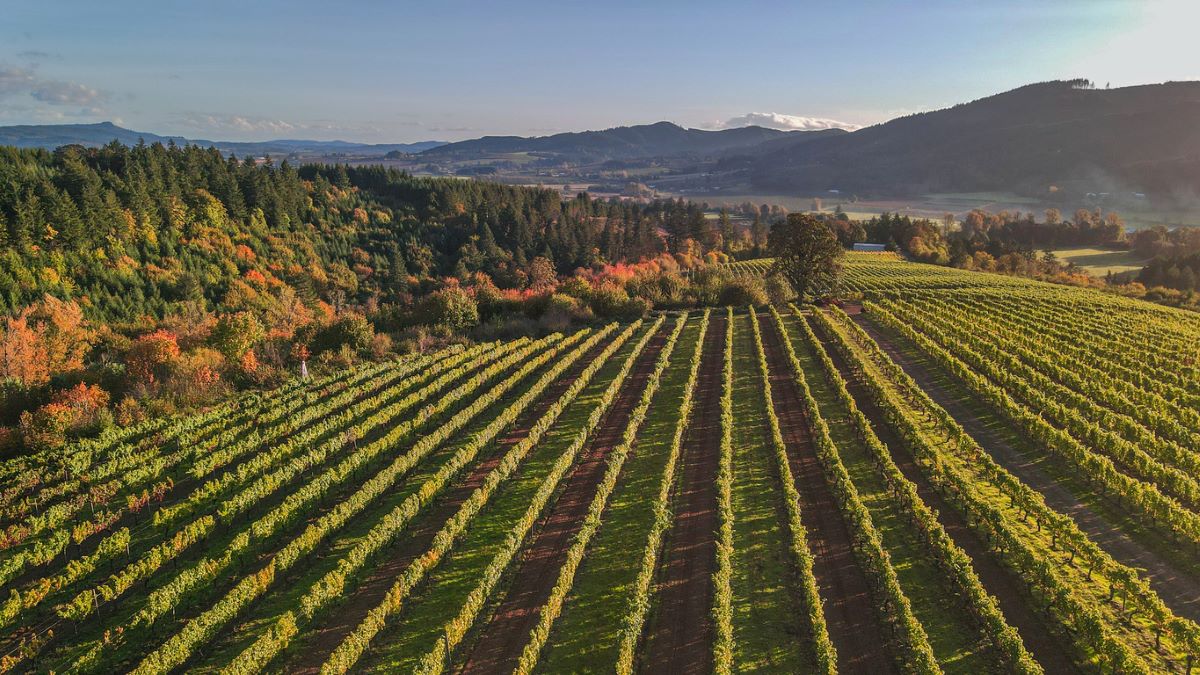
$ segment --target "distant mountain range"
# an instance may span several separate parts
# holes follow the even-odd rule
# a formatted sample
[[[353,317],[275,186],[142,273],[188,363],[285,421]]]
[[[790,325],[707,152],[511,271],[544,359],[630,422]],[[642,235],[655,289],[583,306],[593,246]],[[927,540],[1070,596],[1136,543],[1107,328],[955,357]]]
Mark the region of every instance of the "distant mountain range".
[[[335,141],[291,140],[286,139],[256,142],[213,141],[186,138],[179,136],[166,136],[126,129],[109,122],[92,124],[34,125],[0,126],[0,144],[19,147],[39,147],[51,149],[64,145],[77,144],[88,146],[100,146],[116,140],[123,144],[135,146],[139,141],[198,145],[215,147],[223,152],[233,153],[239,156],[286,155],[330,156],[334,155],[383,156],[393,152],[416,153],[445,144],[439,140],[405,144],[369,144]]]
[[[762,190],[800,194],[837,190],[879,195],[1004,191],[1044,196],[1055,187],[1076,193],[1134,191],[1193,199],[1200,191],[1200,82],[1180,82],[1099,90],[1080,80],[1035,84],[942,110],[908,116],[846,134],[812,140],[801,145],[779,140],[723,162],[724,170],[744,173],[749,183]]]
[[[127,130],[111,124],[0,127],[0,144],[51,148],[68,143],[99,145],[115,140],[132,145],[140,140],[208,145],[242,156],[267,154],[336,161],[339,157],[374,158],[393,153],[416,154],[432,163],[504,161],[507,155],[530,152],[544,165],[625,162],[633,166],[665,159],[687,162],[700,161],[714,182],[769,194],[812,195],[832,190],[864,196],[885,197],[957,192],[1011,192],[1044,197],[1057,189],[1073,196],[1088,192],[1141,192],[1200,203],[1200,82],[1181,82],[1098,90],[1084,80],[1042,82],[942,110],[907,116],[861,130],[782,131],[753,126],[715,131],[685,128],[669,122],[535,137],[493,136],[452,143],[377,144],[289,140],[248,143],[190,140]]]
[[[423,157],[454,159],[490,157],[503,154],[528,152],[578,163],[687,156],[706,157],[725,154],[734,151],[746,151],[768,142],[789,139],[832,137],[849,133],[840,129],[789,132],[753,126],[721,130],[688,129],[664,120],[655,124],[620,127],[599,131],[571,132],[539,137],[490,136],[442,145],[423,153]]]

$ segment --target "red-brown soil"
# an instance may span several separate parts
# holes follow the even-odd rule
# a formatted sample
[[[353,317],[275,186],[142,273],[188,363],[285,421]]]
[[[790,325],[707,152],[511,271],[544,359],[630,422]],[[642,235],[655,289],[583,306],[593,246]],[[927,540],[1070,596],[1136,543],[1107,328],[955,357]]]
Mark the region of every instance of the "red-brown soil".
[[[528,436],[533,425],[569,387],[603,348],[602,342],[591,349],[556,380],[523,412],[501,438],[483,450],[478,462],[437,500],[430,511],[415,520],[412,527],[385,556],[372,566],[370,573],[332,613],[324,619],[305,642],[297,646],[294,657],[284,670],[290,673],[315,674],[342,641],[383,599],[397,577],[419,556],[429,549],[437,533],[454,515],[475,490],[481,486],[511,448]]]
[[[694,403],[681,449],[675,492],[672,497],[673,522],[664,545],[657,587],[658,606],[650,623],[641,662],[642,671],[653,673],[704,673],[712,671],[712,646],[714,635],[711,611],[714,591],[712,578],[716,563],[716,547],[719,527],[717,477],[720,460],[721,432],[721,404],[726,326],[726,317],[713,314],[708,327],[694,393]]]
[[[608,455],[620,442],[667,338],[668,331],[664,326],[649,342],[590,441],[566,479],[559,496],[541,520],[535,535],[529,543],[502,599],[480,631],[467,653],[460,672],[477,674],[511,672],[517,663],[540,616],[540,610],[550,595],[570,546],[581,527],[607,467]]]
[[[774,404],[800,500],[801,520],[807,531],[809,547],[814,558],[813,570],[824,605],[824,613],[830,638],[837,652],[839,673],[887,673],[896,671],[887,633],[880,621],[865,573],[856,561],[850,532],[824,474],[809,433],[809,426],[799,390],[777,326],[769,321],[763,323],[763,338],[770,374],[769,380]]]

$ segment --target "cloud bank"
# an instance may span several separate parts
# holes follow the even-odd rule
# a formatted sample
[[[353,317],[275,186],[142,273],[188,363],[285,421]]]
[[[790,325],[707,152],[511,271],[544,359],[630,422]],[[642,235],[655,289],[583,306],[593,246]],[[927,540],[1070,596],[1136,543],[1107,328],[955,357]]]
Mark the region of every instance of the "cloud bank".
[[[0,64],[0,99],[15,98],[29,96],[37,101],[51,105],[96,107],[107,98],[103,92],[79,83],[55,80],[41,77],[34,68],[11,67]]]
[[[308,120],[284,119],[217,112],[193,111],[185,111],[174,114],[175,125],[187,130],[190,136],[229,141],[244,141],[277,140],[283,138],[302,138],[316,140],[379,138],[383,135],[383,128],[376,123],[346,124],[326,119]]]
[[[755,126],[788,131],[808,131],[832,129],[843,129],[849,131],[860,129],[861,125],[843,122],[827,118],[821,118],[791,115],[772,112],[752,112],[737,116],[718,124],[718,128],[725,129]]]
[[[300,129],[302,125],[278,119],[258,118],[239,115],[199,113],[188,113],[183,116],[182,122],[186,126],[195,130],[210,131],[253,132],[288,133]]]

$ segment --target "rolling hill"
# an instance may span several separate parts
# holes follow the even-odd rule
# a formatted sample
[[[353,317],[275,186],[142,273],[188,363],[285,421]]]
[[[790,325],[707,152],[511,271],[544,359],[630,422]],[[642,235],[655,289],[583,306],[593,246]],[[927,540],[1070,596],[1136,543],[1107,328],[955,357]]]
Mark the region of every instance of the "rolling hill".
[[[780,140],[756,148],[755,155],[725,161],[724,169],[746,172],[751,183],[762,189],[788,192],[835,189],[880,195],[952,192],[1012,191],[1044,195],[1054,186],[1074,192],[1151,192],[1161,195],[1197,192],[1200,176],[1200,82],[1182,82],[1098,90],[1081,81],[1058,81],[1031,85],[942,110],[908,116],[850,133],[815,139],[800,146]]]
[[[382,158],[389,153],[420,154],[422,161],[454,163],[529,152],[549,161],[580,165],[604,162],[643,162],[662,159],[715,161],[714,171],[765,193],[802,194],[834,189],[874,197],[967,192],[1009,192],[1042,197],[1055,190],[1075,198],[1087,193],[1147,193],[1156,198],[1195,199],[1200,184],[1200,82],[1177,82],[1098,90],[1083,80],[1041,82],[941,110],[907,116],[853,132],[834,130],[788,132],[753,126],[721,130],[688,129],[669,122],[534,137],[490,136],[452,143],[364,144],[335,141],[280,140],[260,142],[231,142],[196,140],[127,130],[108,122],[97,124],[0,127],[0,145],[51,148],[70,143],[96,146],[115,140],[132,145],[140,140],[209,146],[241,156],[267,154],[311,159]]]
[[[747,151],[764,143],[787,138],[814,138],[838,136],[847,133],[839,129],[810,132],[787,132],[754,126],[714,131],[685,128],[666,121],[653,124],[611,128],[606,130],[562,133],[543,137],[493,136],[443,145],[422,154],[432,158],[463,159],[521,152],[529,152],[548,155],[567,161],[588,162],[686,156],[705,157],[737,151]]]
[[[441,145],[441,141],[429,141],[406,144],[369,144],[340,141],[320,141],[285,139],[256,142],[215,141],[191,139],[180,136],[165,136],[152,133],[126,129],[109,122],[90,124],[30,125],[0,126],[0,145],[28,148],[33,147],[52,149],[65,145],[76,144],[92,147],[101,146],[116,140],[125,145],[135,145],[143,140],[147,143],[160,142],[164,144],[172,141],[178,145],[212,146],[222,151],[239,155],[293,155],[326,156],[342,154],[352,154],[360,156],[383,156],[390,152],[416,153]]]

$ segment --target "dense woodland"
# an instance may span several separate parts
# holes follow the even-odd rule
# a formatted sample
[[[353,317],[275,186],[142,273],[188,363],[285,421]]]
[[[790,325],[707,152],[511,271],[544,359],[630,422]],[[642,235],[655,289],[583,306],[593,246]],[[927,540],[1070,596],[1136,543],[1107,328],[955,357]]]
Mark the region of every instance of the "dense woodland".
[[[150,414],[147,403],[169,410],[214,399],[234,387],[271,384],[313,358],[313,366],[339,367],[362,357],[382,356],[476,333],[476,337],[545,331],[594,316],[638,315],[654,304],[694,304],[676,270],[733,248],[736,231],[728,219],[707,219],[700,205],[668,200],[645,205],[578,197],[564,202],[554,191],[466,180],[419,178],[379,167],[303,166],[224,156],[216,150],[157,144],[113,145],[95,149],[67,145],[55,151],[0,149],[0,312],[8,317],[0,334],[0,424],[21,425],[24,443],[50,446],[85,428],[106,424],[110,407],[122,423]],[[558,280],[572,274],[576,281],[559,290]]]
[[[859,223],[851,221],[842,214],[835,214],[830,220],[846,245],[860,240],[884,243],[923,262],[970,268],[972,258],[984,260],[986,255],[996,259],[1012,254],[1027,255],[1039,250],[1078,246],[1107,246],[1126,247],[1124,223],[1118,214],[1078,209],[1072,219],[1064,219],[1056,209],[1048,209],[1040,222],[1030,213],[969,211],[960,222],[950,213],[940,222],[887,213]]]
[[[1178,228],[1171,231],[1161,225],[1136,232],[1131,243],[1135,249],[1152,260],[1136,275],[1136,281],[1148,287],[1159,286],[1184,291],[1200,292],[1200,228]]]
[[[585,195],[565,203],[550,191],[470,181],[418,178],[376,167],[306,166],[302,168],[226,158],[212,149],[155,145],[128,147],[114,144],[94,151],[72,145],[53,151],[0,149],[0,234],[5,264],[0,272],[0,307],[7,312],[26,306],[46,293],[79,299],[88,317],[110,321],[130,321],[142,316],[161,318],[189,302],[232,311],[301,302],[358,303],[393,300],[407,277],[435,277],[484,271],[502,286],[518,286],[520,273],[538,255],[552,261],[559,274],[605,262],[652,257],[664,251],[660,229],[674,246],[689,237],[701,242],[709,238],[700,209],[671,200],[646,207],[589,200]]]

